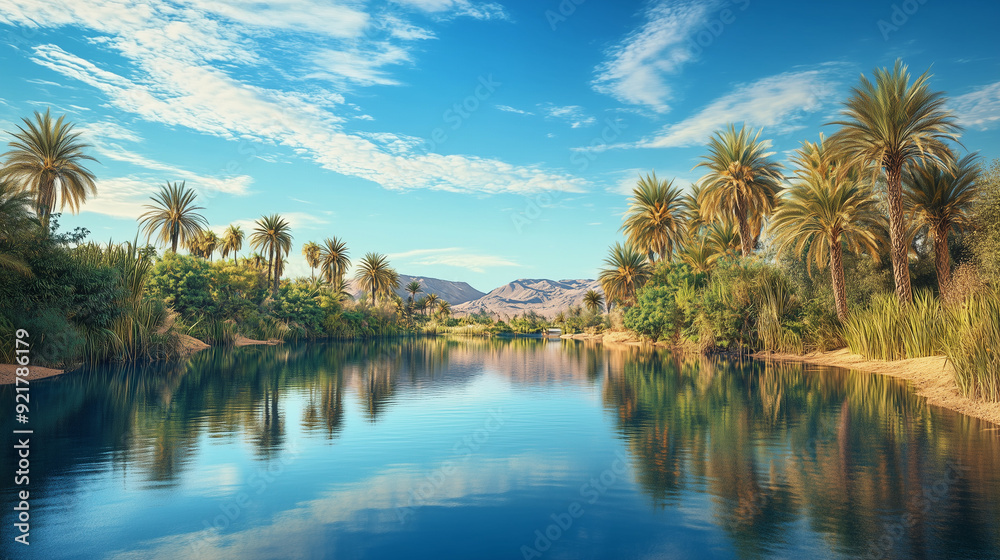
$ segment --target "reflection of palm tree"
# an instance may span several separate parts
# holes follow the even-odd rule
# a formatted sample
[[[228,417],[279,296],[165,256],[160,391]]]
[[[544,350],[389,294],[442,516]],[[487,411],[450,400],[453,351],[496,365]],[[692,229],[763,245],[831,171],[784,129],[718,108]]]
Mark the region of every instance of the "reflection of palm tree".
[[[770,159],[771,153],[766,152],[770,144],[760,139],[761,130],[754,134],[744,125],[740,130],[736,130],[734,124],[713,135],[708,146],[709,152],[697,166],[707,168],[708,172],[700,181],[703,187],[701,195],[702,212],[716,219],[729,216],[735,219],[741,239],[743,256],[747,257],[753,252],[755,236],[750,227],[773,209],[782,180],[781,166]]]
[[[651,266],[644,255],[629,245],[617,244],[611,248],[611,253],[605,260],[605,268],[601,270],[599,277],[604,292],[609,303],[615,303],[628,306],[634,304],[637,290],[643,286],[652,273]]]
[[[156,233],[158,242],[169,245],[172,252],[176,253],[179,244],[186,244],[188,240],[197,237],[208,222],[198,211],[205,208],[193,204],[197,195],[193,190],[187,189],[184,182],[168,184],[152,197],[153,205],[143,205],[149,210],[140,216],[140,225],[144,225],[144,232],[148,240]]]
[[[979,195],[977,155],[970,154],[957,161],[953,155],[945,156],[943,165],[929,162],[908,168],[903,177],[905,205],[915,214],[922,226],[926,226],[933,241],[939,292],[944,296],[948,295],[951,281],[950,260],[948,245],[948,236],[951,231],[965,231],[972,227],[972,207]]]
[[[90,146],[79,140],[80,133],[73,132],[73,125],[64,121],[65,116],[61,116],[53,123],[49,109],[43,114],[35,111],[34,120],[23,119],[24,127],[18,126],[19,133],[10,133],[14,139],[9,144],[11,150],[0,156],[6,158],[6,164],[2,171],[3,176],[9,179],[20,189],[34,194],[36,211],[44,233],[48,232],[50,216],[58,200],[61,207],[69,206],[75,213],[90,194],[96,194],[95,176],[82,165],[83,160],[97,161],[82,151]]]
[[[898,59],[893,69],[882,68],[874,71],[874,83],[862,75],[859,85],[853,88],[850,98],[844,103],[843,120],[830,123],[841,127],[830,139],[854,163],[863,168],[873,165],[885,173],[892,260],[897,295],[902,305],[912,301],[907,245],[907,225],[903,212],[902,173],[905,166],[915,160],[944,160],[951,154],[945,141],[954,141],[960,129],[954,116],[945,106],[947,99],[939,92],[931,92],[928,88],[929,75],[924,73],[911,83],[907,67]]]

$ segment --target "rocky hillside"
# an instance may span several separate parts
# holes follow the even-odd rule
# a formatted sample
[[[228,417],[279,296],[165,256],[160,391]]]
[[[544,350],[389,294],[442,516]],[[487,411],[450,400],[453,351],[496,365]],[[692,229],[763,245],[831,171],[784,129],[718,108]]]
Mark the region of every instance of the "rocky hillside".
[[[482,309],[498,315],[503,319],[531,311],[547,317],[551,317],[572,305],[582,305],[583,297],[588,290],[602,291],[598,280],[564,280],[556,281],[544,279],[519,279],[497,288],[482,297],[457,305],[453,305],[452,311],[457,315],[474,313]]]
[[[405,299],[409,294],[405,289],[406,285],[415,280],[422,284],[422,292],[418,293],[418,298],[433,293],[443,300],[447,301],[454,306],[480,298],[486,294],[463,282],[457,282],[425,277],[418,277],[401,274],[399,276],[400,286],[395,292]],[[356,297],[361,291],[352,279],[348,285],[348,291]]]

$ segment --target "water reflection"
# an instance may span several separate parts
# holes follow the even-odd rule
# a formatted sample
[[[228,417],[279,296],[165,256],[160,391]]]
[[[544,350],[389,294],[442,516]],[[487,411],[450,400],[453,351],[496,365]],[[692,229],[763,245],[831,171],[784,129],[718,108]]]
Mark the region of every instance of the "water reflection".
[[[587,518],[598,532],[580,530],[559,543],[565,556],[622,555],[623,543],[597,533],[629,535],[628,545],[654,551],[685,537],[705,556],[757,558],[808,552],[844,556],[988,558],[1000,550],[1000,445],[996,431],[980,421],[927,407],[900,382],[873,375],[790,365],[689,356],[645,348],[610,348],[570,341],[435,339],[271,346],[202,352],[185,363],[141,368],[96,368],[33,385],[33,399],[45,405],[31,425],[42,445],[32,448],[32,493],[48,497],[49,526],[60,527],[57,496],[71,498],[76,508],[111,499],[102,485],[117,482],[130,492],[124,503],[140,502],[149,492],[173,488],[184,500],[183,511],[161,515],[189,515],[194,521],[175,521],[180,530],[119,538],[112,549],[144,557],[187,555],[182,545],[214,539],[213,554],[265,559],[274,545],[267,540],[294,525],[302,538],[293,557],[350,556],[356,547],[367,547],[369,557],[390,557],[478,515],[489,515],[488,535],[456,557],[519,557],[518,549],[538,510],[543,520],[564,499],[559,488],[577,489],[591,465],[624,444],[632,464],[632,486],[608,495],[606,515]],[[458,467],[419,516],[423,537],[395,521],[395,512],[427,473],[453,460],[452,442],[486,413],[472,400],[500,394],[525,411],[488,453]],[[217,506],[203,498],[235,494],[249,473],[287,463],[291,455],[299,479],[280,482],[296,499],[272,495],[233,521],[238,533],[203,527],[198,522]],[[404,446],[395,430],[409,422],[421,426]],[[4,523],[9,526],[14,488],[4,486]],[[556,424],[559,437],[588,444],[560,447],[547,439]],[[103,557],[108,543],[95,542],[79,557]],[[348,444],[334,463],[317,449]],[[0,468],[13,472],[12,455],[3,453]],[[207,462],[214,449],[225,449],[226,459]],[[51,547],[60,537],[40,523]],[[701,534],[722,534],[729,549]],[[235,456],[246,445],[255,464]],[[0,399],[13,400],[10,387],[0,389]],[[611,428],[604,437],[595,422]],[[117,527],[127,533],[129,518]]]

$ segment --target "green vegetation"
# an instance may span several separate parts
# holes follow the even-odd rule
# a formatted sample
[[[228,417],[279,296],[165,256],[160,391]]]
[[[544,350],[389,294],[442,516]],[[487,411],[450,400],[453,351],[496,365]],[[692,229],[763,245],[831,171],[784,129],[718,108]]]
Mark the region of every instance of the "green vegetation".
[[[930,90],[926,73],[911,81],[907,68],[899,61],[892,69],[876,69],[873,82],[863,76],[846,101],[837,129],[828,140],[806,141],[790,160],[792,169],[786,174],[766,150],[770,143],[744,126],[730,125],[712,136],[700,164],[709,171],[685,196],[674,191],[672,181],[657,181],[652,173],[636,186],[623,227],[627,242],[613,245],[600,276],[609,307],[622,309],[622,326],[647,339],[711,351],[742,352],[765,351],[798,353],[844,347],[871,359],[890,360],[945,355],[954,367],[957,384],[968,396],[1000,400],[1000,374],[995,356],[1000,330],[1000,161],[984,172],[973,154],[961,156],[957,141],[960,130],[943,94]],[[829,270],[829,275],[813,275],[814,270]]]

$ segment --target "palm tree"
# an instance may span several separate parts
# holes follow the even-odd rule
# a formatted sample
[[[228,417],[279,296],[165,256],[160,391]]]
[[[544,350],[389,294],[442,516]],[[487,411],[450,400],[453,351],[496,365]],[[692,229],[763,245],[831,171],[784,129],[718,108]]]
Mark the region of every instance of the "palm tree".
[[[601,312],[604,301],[604,295],[594,290],[588,290],[584,296],[583,301],[589,310],[596,314]]]
[[[290,251],[292,238],[290,231],[290,225],[278,213],[267,216],[263,216],[255,222],[255,228],[250,237],[251,247],[267,253],[268,267],[268,277],[272,284],[272,292],[276,292],[277,290],[283,263],[283,256]]]
[[[652,274],[652,268],[645,256],[629,244],[616,243],[611,249],[609,257],[605,259],[606,268],[602,269],[599,276],[600,281],[608,302],[627,306],[634,304],[637,290],[642,287]]]
[[[843,263],[843,247],[856,254],[867,252],[877,259],[883,221],[878,200],[871,188],[863,183],[857,170],[845,169],[821,139],[817,145],[806,141],[793,158],[798,166],[795,178],[783,194],[781,204],[772,217],[771,227],[775,235],[775,242],[778,253],[791,249],[798,257],[807,248],[806,261],[810,273],[814,263],[819,269],[830,268],[836,311],[842,321],[847,318],[846,290]],[[819,166],[810,165],[818,161],[823,164]]]
[[[410,302],[415,301],[416,294],[422,291],[421,283],[415,280],[410,282],[406,285],[404,289],[410,294],[409,298]]]
[[[201,236],[201,243],[202,257],[206,257],[211,261],[213,258],[214,253],[219,244],[219,237],[211,230],[205,230]]]
[[[441,300],[438,304],[438,309],[437,313],[440,318],[447,319],[451,314],[451,304],[445,300]]]
[[[843,120],[830,123],[841,127],[830,139],[854,163],[861,167],[872,166],[875,174],[880,169],[885,174],[892,261],[897,296],[902,303],[910,303],[912,296],[907,256],[906,221],[903,212],[902,187],[902,172],[905,166],[915,160],[945,160],[951,153],[945,141],[955,141],[957,133],[961,131],[953,114],[945,108],[946,100],[942,92],[931,92],[927,86],[930,76],[926,71],[911,83],[908,68],[898,59],[892,70],[885,68],[874,70],[874,83],[863,75],[844,105]]]
[[[433,312],[439,300],[439,296],[435,294],[429,294],[426,298],[426,304],[429,314]]]
[[[95,176],[82,164],[83,160],[98,161],[82,152],[90,145],[79,140],[80,134],[73,132],[73,125],[64,121],[65,115],[54,122],[47,109],[44,115],[36,111],[33,121],[23,118],[24,127],[18,126],[19,133],[10,133],[14,139],[8,145],[12,149],[1,156],[7,159],[2,176],[9,178],[21,190],[33,193],[36,212],[44,232],[48,232],[50,216],[58,200],[61,208],[68,206],[75,213],[90,194],[96,194]]]
[[[727,217],[727,219],[713,222],[706,227],[705,234],[705,239],[707,243],[707,248],[716,254],[717,258],[730,257],[734,258],[740,254],[742,247],[742,238],[740,234],[739,229],[732,219]]]
[[[186,189],[185,182],[176,183],[168,183],[155,195],[150,198],[155,204],[143,206],[149,210],[140,216],[140,224],[143,228],[148,241],[156,233],[158,243],[169,244],[172,252],[176,253],[178,244],[185,244],[188,239],[197,236],[209,223],[198,211],[205,208],[194,205],[197,194],[192,190]]]
[[[709,272],[720,255],[706,238],[702,238],[690,240],[683,246],[679,255],[682,262],[686,263],[696,272],[701,273],[705,273]]]
[[[979,196],[978,182],[979,168],[976,154],[970,154],[957,161],[953,155],[947,156],[943,164],[928,162],[908,167],[903,175],[904,193],[904,203],[917,218],[921,226],[926,226],[933,240],[939,291],[943,297],[949,293],[951,281],[950,256],[948,245],[948,236],[951,231],[964,231],[972,226],[972,206]]]
[[[336,280],[342,280],[351,264],[348,254],[348,249],[345,243],[336,237],[332,237],[325,240],[321,250],[320,258],[321,272],[327,282],[332,286],[336,285]]]
[[[673,181],[658,180],[654,173],[640,178],[629,201],[629,206],[621,229],[631,244],[650,255],[658,255],[660,261],[668,260],[672,257],[675,247],[679,244],[684,232],[685,217],[683,196],[680,189],[673,186]]]
[[[221,250],[222,258],[226,260],[231,252],[235,259],[242,246],[244,238],[244,233],[240,227],[235,225],[230,225],[223,236]]]
[[[703,190],[701,194],[702,212],[712,219],[729,216],[735,219],[742,243],[742,255],[747,258],[753,251],[757,235],[752,232],[773,209],[782,178],[780,165],[771,159],[772,153],[766,151],[770,143],[760,140],[762,130],[754,134],[744,124],[738,131],[733,124],[713,135],[708,144],[709,153],[696,167],[708,168],[708,173],[700,179]]]
[[[36,228],[39,224],[38,220],[32,218],[30,209],[35,199],[29,192],[21,191],[9,182],[0,179],[0,268],[5,268],[24,276],[31,276],[31,270],[28,264],[22,259],[8,252],[19,241],[14,237],[24,232],[30,228]]]
[[[399,286],[398,274],[390,267],[388,259],[385,255],[369,252],[359,263],[355,278],[361,289],[371,294],[373,307],[378,296],[387,297]]]
[[[315,269],[320,265],[322,250],[318,244],[310,241],[302,245],[302,253],[305,258],[307,263],[311,270],[312,277],[315,278]]]

